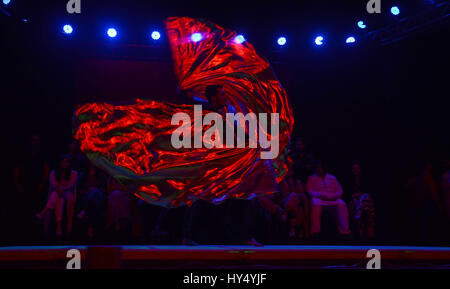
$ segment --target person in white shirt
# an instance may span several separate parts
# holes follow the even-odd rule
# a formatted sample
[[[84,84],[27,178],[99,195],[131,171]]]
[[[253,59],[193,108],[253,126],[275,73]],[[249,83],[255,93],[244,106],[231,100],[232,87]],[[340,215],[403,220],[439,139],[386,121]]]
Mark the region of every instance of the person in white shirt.
[[[334,176],[325,172],[322,164],[319,160],[316,164],[315,174],[309,177],[306,185],[306,189],[311,198],[311,229],[310,231],[311,235],[317,235],[320,233],[322,209],[326,206],[331,206],[336,208],[336,222],[340,234],[345,235],[350,234],[348,214],[347,204],[341,199],[342,195],[342,187]]]

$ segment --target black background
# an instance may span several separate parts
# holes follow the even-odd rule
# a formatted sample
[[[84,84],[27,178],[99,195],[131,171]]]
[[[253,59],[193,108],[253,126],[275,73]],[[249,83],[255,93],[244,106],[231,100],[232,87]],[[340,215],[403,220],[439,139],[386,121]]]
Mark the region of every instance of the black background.
[[[375,29],[397,22],[389,12],[390,2],[397,2],[402,10],[401,17],[416,15],[425,9],[428,1],[382,1],[383,14],[370,16],[365,10],[366,1],[210,1],[203,2],[181,1],[82,1],[82,15],[68,15],[65,9],[65,1],[15,1],[8,9],[13,16],[0,15],[0,92],[1,98],[2,174],[6,179],[5,188],[11,188],[12,169],[30,134],[39,131],[49,156],[52,160],[65,151],[70,140],[73,109],[79,99],[86,100],[86,81],[80,80],[80,71],[99,61],[112,61],[119,82],[146,89],[146,79],[136,80],[142,66],[147,67],[158,60],[170,66],[170,54],[165,36],[157,46],[149,40],[149,31],[155,29],[164,30],[164,19],[168,16],[182,16],[203,17],[244,34],[257,50],[268,58],[291,99],[295,112],[295,135],[304,137],[310,150],[325,162],[330,171],[345,183],[351,169],[351,161],[360,159],[365,173],[370,178],[377,208],[378,228],[383,241],[404,243],[401,224],[404,219],[404,197],[401,187],[406,177],[414,173],[417,164],[428,158],[432,159],[438,172],[442,161],[449,158],[449,138],[448,71],[449,63],[448,20],[387,46],[380,46],[378,42],[363,38],[363,33],[356,28],[356,20],[363,19]],[[148,54],[139,58],[129,50],[124,54],[113,54],[112,50],[131,45],[143,45]],[[108,40],[104,33],[109,24],[120,27],[118,39]],[[75,28],[75,33],[69,37],[61,33],[62,24],[71,22]],[[327,38],[324,47],[316,47],[312,41],[319,32]],[[281,49],[276,46],[276,38],[282,34],[288,38],[288,45]],[[350,47],[343,42],[347,35],[356,35],[359,41]],[[167,82],[167,91],[174,93],[176,86]],[[107,97],[108,88],[96,95],[100,98]],[[142,91],[145,96],[159,97],[150,91]],[[125,67],[132,67],[131,72],[120,76]]]

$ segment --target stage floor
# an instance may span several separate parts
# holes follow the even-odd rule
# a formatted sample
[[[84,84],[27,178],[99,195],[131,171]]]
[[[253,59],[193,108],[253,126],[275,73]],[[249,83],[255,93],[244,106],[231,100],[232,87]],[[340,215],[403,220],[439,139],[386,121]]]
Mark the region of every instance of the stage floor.
[[[366,268],[368,260],[367,251],[371,249],[378,249],[381,254],[381,267],[387,269],[450,269],[450,247],[412,247],[390,246],[266,246],[262,247],[242,246],[170,246],[154,245],[144,246],[140,245],[128,246],[97,246],[34,246],[0,247],[0,268],[38,268],[65,269],[68,260],[67,251],[71,249],[76,249],[80,251],[82,268],[94,268],[117,269],[121,268],[152,269],[310,269]]]

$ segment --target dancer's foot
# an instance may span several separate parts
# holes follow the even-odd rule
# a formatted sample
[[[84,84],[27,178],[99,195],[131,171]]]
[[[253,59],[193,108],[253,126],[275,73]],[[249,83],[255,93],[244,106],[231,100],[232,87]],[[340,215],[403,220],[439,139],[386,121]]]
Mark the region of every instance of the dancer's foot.
[[[253,238],[246,240],[242,243],[245,245],[254,246],[256,247],[260,247],[264,246],[264,245],[260,243]]]
[[[93,238],[94,236],[94,234],[93,227],[89,227],[87,233],[87,234],[89,238]]]
[[[86,214],[86,210],[85,212],[84,210],[80,212],[77,216],[77,218],[81,220],[82,218],[83,220]]]
[[[40,212],[35,215],[38,220],[42,220],[43,216],[44,216],[44,212]]]
[[[282,222],[286,222],[288,217],[288,216],[287,212],[282,212],[280,216]]]
[[[295,238],[296,236],[296,232],[295,228],[291,228],[289,233],[289,237],[291,238]]]
[[[199,244],[192,240],[185,238],[182,241],[182,245],[193,246],[198,246]]]
[[[62,228],[61,224],[57,224],[56,229],[56,235],[58,236],[62,236]]]
[[[352,238],[351,234],[340,234],[339,237],[339,241],[344,244],[348,244],[348,243],[352,242]]]

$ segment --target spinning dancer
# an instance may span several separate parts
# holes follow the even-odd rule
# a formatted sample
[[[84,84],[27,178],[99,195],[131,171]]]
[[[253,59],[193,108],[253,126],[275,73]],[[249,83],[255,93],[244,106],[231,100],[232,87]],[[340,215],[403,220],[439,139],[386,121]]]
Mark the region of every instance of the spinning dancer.
[[[268,131],[262,132],[269,138],[277,138],[279,145],[279,155],[271,160],[260,159],[261,148],[194,148],[184,148],[176,149],[171,142],[171,135],[178,127],[171,124],[172,117],[177,113],[184,113],[193,119],[194,105],[184,105],[145,100],[138,100],[128,105],[114,105],[107,103],[89,103],[79,108],[75,114],[76,119],[75,136],[81,143],[81,150],[98,166],[114,177],[130,192],[150,203],[169,208],[192,204],[195,200],[203,200],[217,205],[228,199],[250,199],[254,197],[273,193],[276,189],[271,185],[273,178],[267,178],[267,167],[273,167],[276,182],[280,182],[286,173],[285,155],[293,125],[292,109],[285,92],[271,70],[269,63],[256,53],[251,43],[235,41],[236,33],[204,20],[198,20],[186,17],[180,18],[173,17],[166,21],[167,34],[171,48],[180,89],[188,94],[207,100],[204,91],[207,86],[219,86],[223,92],[215,104],[209,103],[202,112],[202,116],[210,112],[232,111],[245,115],[250,112],[254,113],[279,114],[279,131],[278,136]],[[201,39],[190,37],[195,33],[201,33]]]

